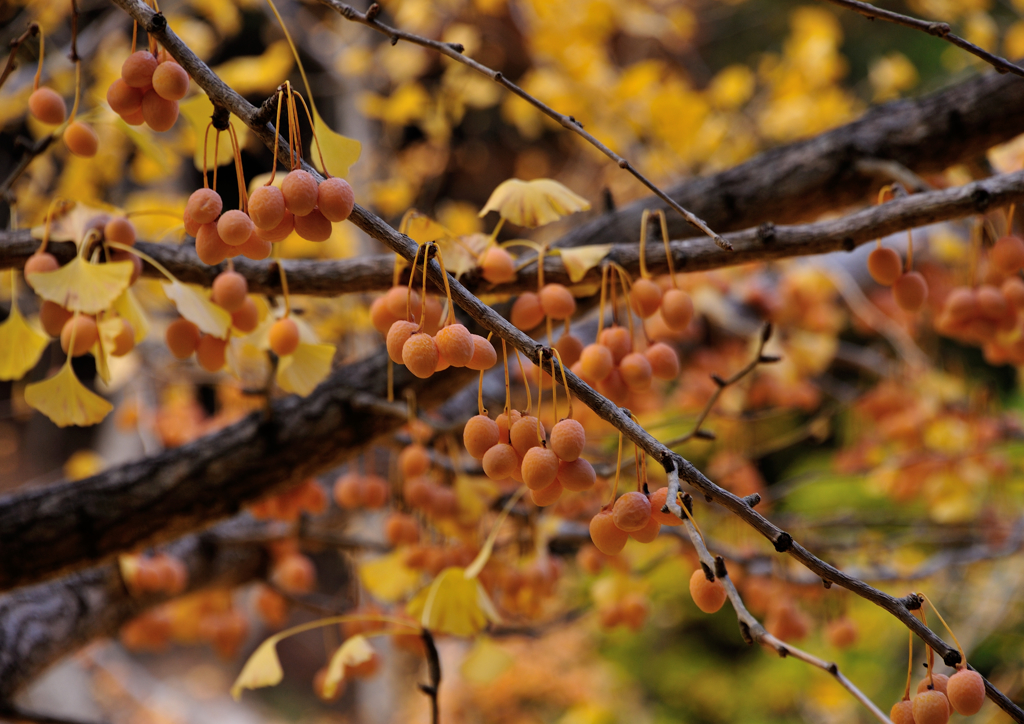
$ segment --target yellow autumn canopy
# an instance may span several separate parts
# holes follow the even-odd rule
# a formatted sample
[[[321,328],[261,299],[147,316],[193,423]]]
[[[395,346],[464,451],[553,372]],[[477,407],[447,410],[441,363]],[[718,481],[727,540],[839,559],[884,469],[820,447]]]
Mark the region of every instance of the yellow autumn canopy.
[[[478,216],[484,216],[490,211],[497,211],[503,219],[517,225],[531,228],[541,226],[555,221],[564,216],[591,208],[589,202],[558,182],[551,179],[542,178],[529,181],[510,179],[503,182],[494,190]]]

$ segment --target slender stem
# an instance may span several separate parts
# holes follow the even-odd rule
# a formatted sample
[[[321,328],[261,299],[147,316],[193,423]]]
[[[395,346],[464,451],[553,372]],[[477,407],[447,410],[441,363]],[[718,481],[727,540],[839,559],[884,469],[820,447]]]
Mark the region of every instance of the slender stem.
[[[41,77],[44,64],[45,48],[45,34],[41,32],[39,34],[39,58],[35,75],[33,81],[33,90],[37,90],[39,87]],[[13,58],[16,48],[11,53],[11,57]]]

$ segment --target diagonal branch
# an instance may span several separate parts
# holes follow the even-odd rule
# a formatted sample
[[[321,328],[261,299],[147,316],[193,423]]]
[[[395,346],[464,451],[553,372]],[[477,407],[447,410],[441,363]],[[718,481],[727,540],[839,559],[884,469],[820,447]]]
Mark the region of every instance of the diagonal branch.
[[[562,114],[525,91],[502,74],[464,55],[464,48],[461,44],[436,41],[385,25],[376,19],[381,9],[377,3],[372,4],[364,14],[337,0],[320,0],[323,4],[335,10],[346,19],[365,25],[389,37],[394,44],[401,40],[432,49],[456,61],[489,78],[533,106],[565,128],[575,133],[592,145],[617,164],[622,169],[626,170],[692,225],[711,238],[721,249],[730,250],[730,246],[702,220],[686,209],[646,177],[627,160],[616,153],[583,128],[583,124],[573,117]]]
[[[921,31],[944,40],[974,55],[994,67],[1001,73],[1011,73],[1024,78],[1024,68],[989,52],[953,33],[949,24],[944,22],[930,22],[877,7],[871,4],[857,0],[827,0],[827,1],[858,13],[871,20],[879,19]]]

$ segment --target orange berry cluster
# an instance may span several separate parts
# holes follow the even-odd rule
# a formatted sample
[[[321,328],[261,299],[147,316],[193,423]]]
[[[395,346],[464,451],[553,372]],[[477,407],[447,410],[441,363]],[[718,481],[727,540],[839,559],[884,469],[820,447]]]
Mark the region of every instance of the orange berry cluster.
[[[380,509],[386,505],[389,497],[389,488],[387,482],[379,476],[371,474],[365,475],[355,472],[349,472],[339,477],[335,482],[333,489],[333,498],[340,508],[348,510],[354,510],[363,508],[371,510]]]
[[[164,132],[170,129],[178,118],[179,110],[178,101],[185,97],[189,89],[190,78],[188,74],[163,48],[155,54],[147,50],[139,50],[129,55],[122,65],[121,76],[110,85],[107,91],[107,100],[112,110],[130,125],[138,126],[144,123],[156,132]]]
[[[629,592],[620,599],[598,607],[599,622],[602,627],[610,629],[621,625],[635,632],[641,629],[647,618],[649,610],[644,594],[636,592]]]
[[[903,699],[892,706],[890,717],[895,724],[946,724],[953,711],[966,716],[977,714],[985,700],[984,679],[975,671],[960,667],[950,678],[940,673],[927,676],[919,682],[914,700]]]
[[[76,316],[73,312],[52,301],[44,300],[41,305],[39,315],[41,326],[49,336],[60,339],[63,351],[68,354],[72,336],[74,332],[74,349],[71,356],[81,356],[90,351],[100,338],[96,316],[81,313]],[[135,244],[136,238],[134,226],[126,217],[111,217],[107,215],[100,215],[86,223],[86,235],[92,234],[97,242],[105,240],[130,246]],[[116,358],[126,355],[135,347],[135,332],[130,322],[107,311],[104,315],[103,320],[116,319],[120,325],[111,348],[105,351]],[[24,268],[25,278],[31,286],[33,274],[55,272],[60,266],[56,257],[47,252],[35,252],[26,262]],[[109,256],[110,261],[131,261],[134,266],[130,282],[134,284],[141,274],[142,264],[138,257],[128,251],[112,250]]]
[[[490,341],[483,337],[473,334],[461,323],[451,323],[439,328],[442,312],[439,301],[428,295],[425,302],[417,292],[396,285],[371,305],[370,313],[374,326],[386,335],[386,345],[389,356],[393,362],[404,365],[418,378],[424,379],[449,367],[464,367],[480,371],[492,368],[497,363],[497,353]],[[422,306],[422,320],[419,311]]]
[[[575,298],[566,286],[556,283],[548,283],[543,285],[538,293],[526,292],[519,295],[511,307],[510,320],[514,326],[524,331],[532,330],[541,324],[547,316],[558,322],[570,318],[576,313],[576,305]]]
[[[606,506],[591,519],[589,526],[591,539],[598,550],[607,555],[614,555],[621,552],[630,537],[643,543],[648,543],[656,539],[662,525],[671,526],[681,525],[682,521],[670,513],[664,513],[660,510],[665,506],[668,488],[660,488],[650,495],[637,491],[633,491],[623,494],[612,504]]]
[[[230,336],[222,339],[213,335],[202,333],[198,326],[182,317],[170,322],[165,333],[165,341],[173,356],[180,360],[185,360],[195,354],[197,362],[205,371],[216,372],[222,369],[226,362],[227,347]],[[218,275],[214,282],[212,300],[231,314],[232,328],[246,334],[255,330],[259,322],[259,313],[255,303],[247,294],[247,283],[244,277],[236,272],[227,271]],[[296,341],[299,332],[295,329]]]
[[[447,567],[466,567],[471,564],[478,551],[466,545],[449,546],[411,545],[405,553],[403,560],[406,566],[412,569],[423,571],[430,575],[435,576]],[[484,582],[485,576],[481,572],[480,581]],[[489,562],[488,567],[494,564]]]
[[[663,289],[663,285],[652,279],[641,277],[633,281],[629,294],[630,307],[642,319],[648,319],[660,311],[661,317],[668,329],[674,332],[684,331],[692,320],[694,312],[692,299],[685,291],[671,286],[667,289]],[[664,277],[668,284],[672,283],[668,277]]]
[[[928,285],[923,275],[915,271],[904,271],[902,259],[895,250],[879,246],[869,254],[867,265],[869,273],[878,284],[892,287],[894,300],[901,309],[907,312],[916,312],[923,306],[928,294]]]
[[[121,642],[130,650],[162,651],[173,640],[183,643],[208,643],[223,659],[231,659],[237,654],[248,633],[248,621],[245,615],[233,606],[229,591],[209,591],[178,599],[151,609],[122,627],[120,634]]]
[[[314,516],[324,512],[327,506],[327,495],[316,479],[311,478],[282,493],[262,499],[250,507],[250,512],[256,519],[270,519],[288,521],[297,521],[303,512]]]
[[[281,242],[294,230],[301,238],[316,242],[325,241],[331,237],[333,223],[346,220],[354,207],[354,192],[346,180],[331,176],[318,185],[315,178],[305,170],[295,169],[287,174],[280,189],[271,185],[260,186],[248,198],[247,212],[237,208],[223,212],[223,202],[219,193],[209,188],[196,189],[189,198],[183,218],[186,232],[196,237],[196,253],[205,264],[214,265],[240,254],[255,261],[270,257],[273,242]]]
[[[316,582],[316,571],[313,562],[307,557],[291,547],[274,555],[270,578],[271,582],[283,591],[293,594],[304,594],[312,591]]]
[[[571,370],[617,405],[625,405],[630,392],[643,392],[650,389],[654,378],[672,380],[679,376],[680,368],[678,354],[668,345],[661,342],[650,345],[644,353],[634,351],[633,340],[627,328],[615,325],[602,330],[597,341],[583,348],[578,361],[572,366]]]

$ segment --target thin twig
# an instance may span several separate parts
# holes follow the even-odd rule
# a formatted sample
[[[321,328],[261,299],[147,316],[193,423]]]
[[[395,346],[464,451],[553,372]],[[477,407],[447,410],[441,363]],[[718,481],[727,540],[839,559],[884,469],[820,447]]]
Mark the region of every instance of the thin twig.
[[[1001,73],[1010,73],[1024,77],[1024,68],[989,52],[951,32],[950,24],[943,22],[931,22],[889,11],[858,0],[826,0],[832,3],[856,12],[871,20],[879,19],[921,31],[944,40],[972,54],[990,64]]]
[[[0,707],[0,719],[6,720],[12,722],[24,722],[32,724],[95,724],[92,722],[87,722],[83,720],[34,712],[11,706],[12,707]]]
[[[0,198],[4,199],[9,205],[13,205],[13,199],[12,192],[13,186],[35,158],[43,153],[55,139],[54,133],[50,133],[43,136],[34,142],[25,141],[19,138],[17,144],[24,148],[21,158],[5,179],[0,185]]]
[[[8,78],[17,67],[16,55],[21,45],[29,38],[38,35],[40,28],[36,22],[31,22],[26,30],[19,36],[10,42],[10,46],[11,50],[3,70],[0,74],[0,89]]]
[[[691,224],[709,237],[723,250],[732,250],[730,243],[709,228],[707,224],[674,200],[639,171],[627,160],[616,153],[584,129],[582,123],[571,116],[567,116],[555,110],[507,79],[504,74],[465,56],[462,44],[436,41],[385,25],[376,19],[381,7],[375,3],[364,14],[337,0],[321,0],[322,3],[335,10],[346,19],[365,25],[389,37],[393,45],[402,40],[434,50],[486,76],[533,106],[565,128],[575,133],[592,145],[613,161],[622,169],[626,170]]]

